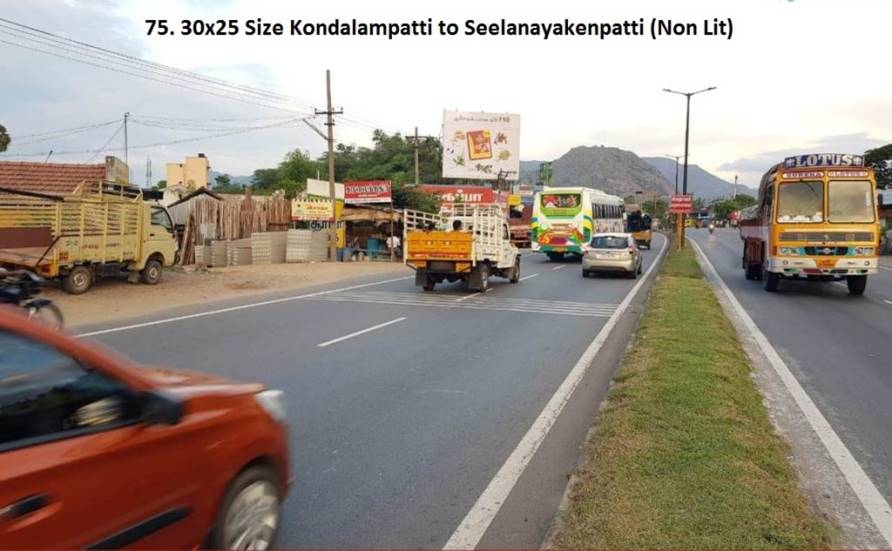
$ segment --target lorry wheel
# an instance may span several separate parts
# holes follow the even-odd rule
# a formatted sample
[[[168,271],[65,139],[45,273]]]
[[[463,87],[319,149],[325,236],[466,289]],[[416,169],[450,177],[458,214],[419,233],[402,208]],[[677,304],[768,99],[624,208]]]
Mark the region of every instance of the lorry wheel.
[[[63,277],[62,284],[64,290],[71,294],[77,295],[85,293],[92,286],[93,278],[92,272],[87,266],[79,265],[73,268]]]
[[[862,275],[858,276],[847,276],[846,281],[850,295],[857,296],[863,295],[866,288],[867,279],[867,275]]]
[[[520,259],[519,257],[515,260],[515,264],[513,268],[510,280],[511,283],[514,284],[518,283],[520,278]]]
[[[140,273],[140,279],[144,284],[154,285],[160,282],[162,274],[162,264],[157,260],[151,259],[146,262],[145,268]]]
[[[766,269],[762,268],[762,276],[763,286],[766,291],[770,292],[774,292],[778,290],[780,280],[780,276],[776,273],[768,272]]]
[[[424,291],[433,291],[435,288],[436,283],[431,275],[427,275],[425,281],[425,282],[422,287]]]
[[[479,291],[484,292],[488,289],[489,275],[489,268],[487,264],[482,264],[479,269],[480,271],[480,286]]]
[[[549,259],[553,262],[559,262],[563,260],[565,254],[561,253],[550,252],[548,253],[547,254]]]

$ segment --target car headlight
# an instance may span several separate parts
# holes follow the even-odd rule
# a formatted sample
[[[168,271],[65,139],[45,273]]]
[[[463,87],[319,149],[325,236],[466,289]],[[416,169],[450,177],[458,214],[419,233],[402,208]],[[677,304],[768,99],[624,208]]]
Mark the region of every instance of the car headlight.
[[[287,422],[287,415],[285,401],[285,393],[281,390],[266,390],[253,395],[256,401],[273,419],[281,423]]]
[[[874,247],[855,247],[855,255],[862,256],[872,256],[874,253]]]
[[[779,250],[779,254],[783,256],[799,256],[800,254],[799,248],[793,247],[781,247]]]

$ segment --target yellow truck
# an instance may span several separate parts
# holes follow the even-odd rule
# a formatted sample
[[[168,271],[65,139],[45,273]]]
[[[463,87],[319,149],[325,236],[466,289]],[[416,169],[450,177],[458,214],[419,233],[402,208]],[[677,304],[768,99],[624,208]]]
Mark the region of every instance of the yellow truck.
[[[509,279],[513,284],[520,280],[520,253],[512,243],[510,230],[505,213],[500,205],[492,204],[472,205],[443,205],[438,215],[410,210],[405,211],[404,227],[405,263],[416,271],[415,283],[426,291],[434,291],[435,285],[444,281],[454,282],[460,280],[466,281],[470,290],[487,291],[489,283],[489,277],[493,275]]]
[[[24,268],[32,270],[47,278],[60,278],[64,289],[73,295],[88,291],[97,277],[126,273],[132,282],[138,279],[147,284],[155,284],[160,281],[163,267],[174,264],[177,251],[173,225],[169,214],[164,207],[147,202],[141,188],[105,182],[85,182],[69,195],[57,196],[11,189],[0,188],[0,266],[10,268]]]

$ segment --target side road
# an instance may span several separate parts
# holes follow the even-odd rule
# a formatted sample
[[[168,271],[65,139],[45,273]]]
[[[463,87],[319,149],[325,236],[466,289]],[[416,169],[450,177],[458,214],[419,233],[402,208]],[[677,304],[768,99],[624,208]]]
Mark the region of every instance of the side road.
[[[653,288],[650,304],[586,444],[582,464],[577,470],[550,546],[561,548],[692,548],[812,549],[829,547],[836,539],[837,528],[818,514],[800,488],[796,470],[788,460],[789,448],[775,431],[752,376],[752,367],[730,322],[700,270],[691,248],[669,255]]]

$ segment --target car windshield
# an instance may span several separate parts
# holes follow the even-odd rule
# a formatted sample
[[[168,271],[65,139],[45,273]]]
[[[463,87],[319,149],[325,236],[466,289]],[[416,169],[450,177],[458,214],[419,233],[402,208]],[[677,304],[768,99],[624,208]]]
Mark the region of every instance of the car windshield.
[[[839,223],[869,223],[874,221],[873,204],[873,195],[870,182],[866,181],[830,181],[828,190],[828,218],[830,222]]]
[[[597,236],[591,240],[591,247],[595,249],[624,249],[629,246],[627,238],[618,236]]]
[[[807,181],[785,183],[780,186],[778,195],[777,222],[782,223],[818,223],[823,221],[823,186],[821,181]]]

